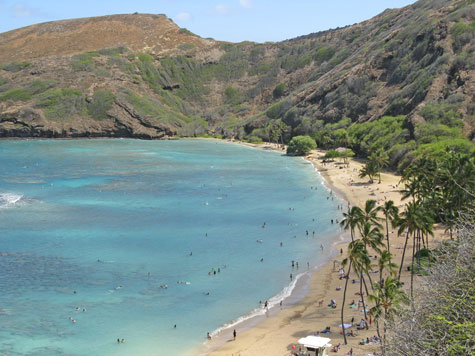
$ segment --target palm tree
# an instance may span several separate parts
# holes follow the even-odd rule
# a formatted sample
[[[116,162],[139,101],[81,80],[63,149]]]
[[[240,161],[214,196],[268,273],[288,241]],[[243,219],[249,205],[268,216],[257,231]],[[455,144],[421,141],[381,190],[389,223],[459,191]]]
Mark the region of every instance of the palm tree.
[[[398,276],[398,280],[400,280],[406,249],[409,238],[409,235],[414,234],[420,224],[420,218],[418,208],[418,203],[414,202],[410,202],[406,204],[406,209],[401,215],[399,220],[399,224],[398,235],[401,235],[406,230],[406,235],[401,262],[399,269]]]
[[[361,240],[353,240],[348,246],[348,255],[342,262],[343,267],[348,266],[348,271],[346,275],[345,287],[344,289],[342,305],[341,314],[341,318],[342,330],[344,338],[344,343],[347,344],[346,335],[344,324],[344,309],[345,305],[347,288],[348,282],[350,277],[351,267],[354,266],[357,273],[361,273],[362,263],[365,259],[364,256],[368,257],[367,256],[367,252],[363,243]]]
[[[383,167],[387,166],[389,162],[389,158],[387,154],[382,150],[380,149],[369,156],[369,160],[373,162],[374,162],[375,165],[377,169],[377,173],[379,178],[379,183],[381,183],[381,171]]]
[[[398,266],[392,262],[392,256],[390,252],[386,250],[384,250],[380,255],[379,260],[378,258],[379,276],[379,281],[380,285],[382,285],[383,277],[383,272],[386,268],[390,275],[394,274],[395,276],[395,271]]]
[[[404,260],[406,249],[410,233],[413,237],[413,246],[411,268],[411,299],[413,296],[413,287],[414,265],[414,261],[416,241],[416,236],[420,236],[420,231],[426,231],[432,233],[432,220],[430,219],[420,203],[416,201],[406,204],[406,210],[402,214],[399,223],[399,227],[398,234],[402,234],[406,230],[407,230],[401,263],[399,268],[398,281],[400,277]]]
[[[356,206],[353,206],[351,209],[349,208],[347,213],[343,213],[344,219],[341,220],[340,225],[341,226],[346,230],[350,229],[351,240],[354,241],[354,234],[355,228],[359,226],[361,224],[363,215],[362,209]]]
[[[376,283],[374,285],[374,293],[368,296],[370,300],[374,302],[375,306],[370,311],[372,315],[377,323],[378,333],[379,335],[379,321],[383,316],[383,336],[381,345],[382,347],[382,354],[385,355],[386,349],[386,341],[387,323],[393,320],[395,315],[396,315],[402,304],[407,304],[408,300],[407,296],[401,289],[401,282],[390,276],[386,278],[386,279],[383,285]]]
[[[370,199],[365,202],[365,206],[362,210],[362,219],[364,223],[368,222],[374,225],[379,228],[383,227],[380,223],[381,218],[378,217],[378,213],[377,202],[374,200]]]
[[[383,240],[384,236],[381,232],[378,226],[376,226],[371,222],[365,222],[362,226],[360,230],[361,234],[361,240],[365,246],[365,250],[369,246],[377,252],[380,253],[380,247],[384,245]]]
[[[361,168],[359,176],[361,178],[368,176],[369,180],[369,184],[370,182],[372,184],[374,182],[373,178],[377,175],[378,171],[378,168],[376,164],[372,161],[369,161]]]
[[[390,200],[389,201],[385,201],[384,205],[377,208],[377,211],[379,211],[383,213],[385,217],[386,228],[387,250],[389,253],[390,251],[389,232],[389,222],[391,222],[391,226],[394,228],[397,224],[397,222],[399,210],[397,206],[395,206],[394,201]]]
[[[379,229],[379,227],[374,225],[372,222],[365,222],[360,228],[361,238],[360,240],[363,244],[365,250],[367,254],[367,248],[370,247],[379,254],[381,254],[380,247],[384,245],[383,240],[383,235]],[[369,264],[366,271],[365,271],[368,277],[371,287],[373,283],[369,271],[371,269]],[[365,286],[366,292],[369,293],[363,277],[362,282]]]

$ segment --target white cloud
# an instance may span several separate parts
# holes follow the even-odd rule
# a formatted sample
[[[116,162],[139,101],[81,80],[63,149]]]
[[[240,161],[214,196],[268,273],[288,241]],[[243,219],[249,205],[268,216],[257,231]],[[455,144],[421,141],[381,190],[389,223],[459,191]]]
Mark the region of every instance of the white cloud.
[[[191,20],[192,18],[191,14],[187,12],[182,12],[178,14],[173,18],[176,21],[180,21],[185,22]]]
[[[241,7],[248,8],[252,8],[252,4],[251,0],[239,0],[239,3]]]
[[[214,8],[213,12],[216,13],[223,15],[226,15],[230,13],[230,6],[225,4],[219,4]]]
[[[18,18],[35,16],[37,14],[37,10],[29,7],[22,3],[18,3],[14,5],[13,4],[12,10],[13,16]]]

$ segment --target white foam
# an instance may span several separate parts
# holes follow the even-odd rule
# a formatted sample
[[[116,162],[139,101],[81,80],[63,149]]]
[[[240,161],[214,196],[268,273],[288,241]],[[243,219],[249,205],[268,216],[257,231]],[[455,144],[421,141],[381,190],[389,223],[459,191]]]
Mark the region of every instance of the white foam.
[[[225,330],[236,326],[237,325],[250,319],[261,315],[265,315],[268,310],[269,309],[280,304],[280,302],[291,296],[292,293],[295,288],[298,281],[301,277],[309,272],[304,272],[295,276],[292,282],[288,285],[279,293],[268,300],[268,309],[262,307],[256,308],[247,314],[236,319],[228,323],[213,331],[210,335],[214,337],[221,332]]]
[[[23,195],[7,192],[0,192],[0,209],[10,208],[16,205],[23,197]]]

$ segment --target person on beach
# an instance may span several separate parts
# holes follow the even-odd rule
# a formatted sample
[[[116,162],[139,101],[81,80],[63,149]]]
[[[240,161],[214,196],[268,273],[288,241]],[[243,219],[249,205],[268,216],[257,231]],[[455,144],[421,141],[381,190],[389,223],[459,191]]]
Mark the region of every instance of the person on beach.
[[[209,332],[207,332],[207,339],[210,340],[211,340],[211,336]]]
[[[234,328],[233,335],[233,339],[236,340],[236,338],[237,334],[235,329]]]

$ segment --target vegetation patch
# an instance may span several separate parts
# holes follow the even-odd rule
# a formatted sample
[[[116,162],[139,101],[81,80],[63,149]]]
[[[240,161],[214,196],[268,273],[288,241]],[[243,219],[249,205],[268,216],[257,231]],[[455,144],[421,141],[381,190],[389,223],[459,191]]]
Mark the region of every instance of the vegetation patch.
[[[93,93],[93,101],[87,104],[87,110],[90,116],[96,120],[102,120],[108,118],[107,112],[112,108],[114,102],[115,96],[111,91],[105,90],[98,90]]]
[[[75,116],[87,116],[86,102],[84,96],[81,91],[69,88],[55,88],[47,91],[40,95],[34,107],[42,108],[45,115],[48,119],[58,121],[68,120]]]
[[[292,139],[289,143],[287,150],[287,154],[302,156],[308,154],[311,150],[316,149],[317,145],[314,139],[308,136],[296,136],[292,138]]]
[[[154,59],[153,56],[147,53],[142,53],[138,55],[138,58],[142,63],[153,62]]]
[[[13,62],[4,65],[0,68],[6,71],[13,72],[15,73],[20,71],[32,65],[32,63],[28,62]]]
[[[96,57],[100,56],[100,53],[95,51],[91,51],[93,52],[88,52],[76,55],[73,56],[71,60],[71,65],[74,71],[90,71],[94,70],[95,66],[94,68],[93,58]]]
[[[54,87],[55,83],[51,81],[42,81],[38,80],[26,84],[23,88],[17,88],[9,90],[0,95],[0,101],[12,100],[15,101],[27,101],[37,95],[42,93],[51,88]]]
[[[176,47],[180,50],[185,51],[191,50],[197,47],[196,46],[196,45],[192,43],[184,43],[179,45]]]

